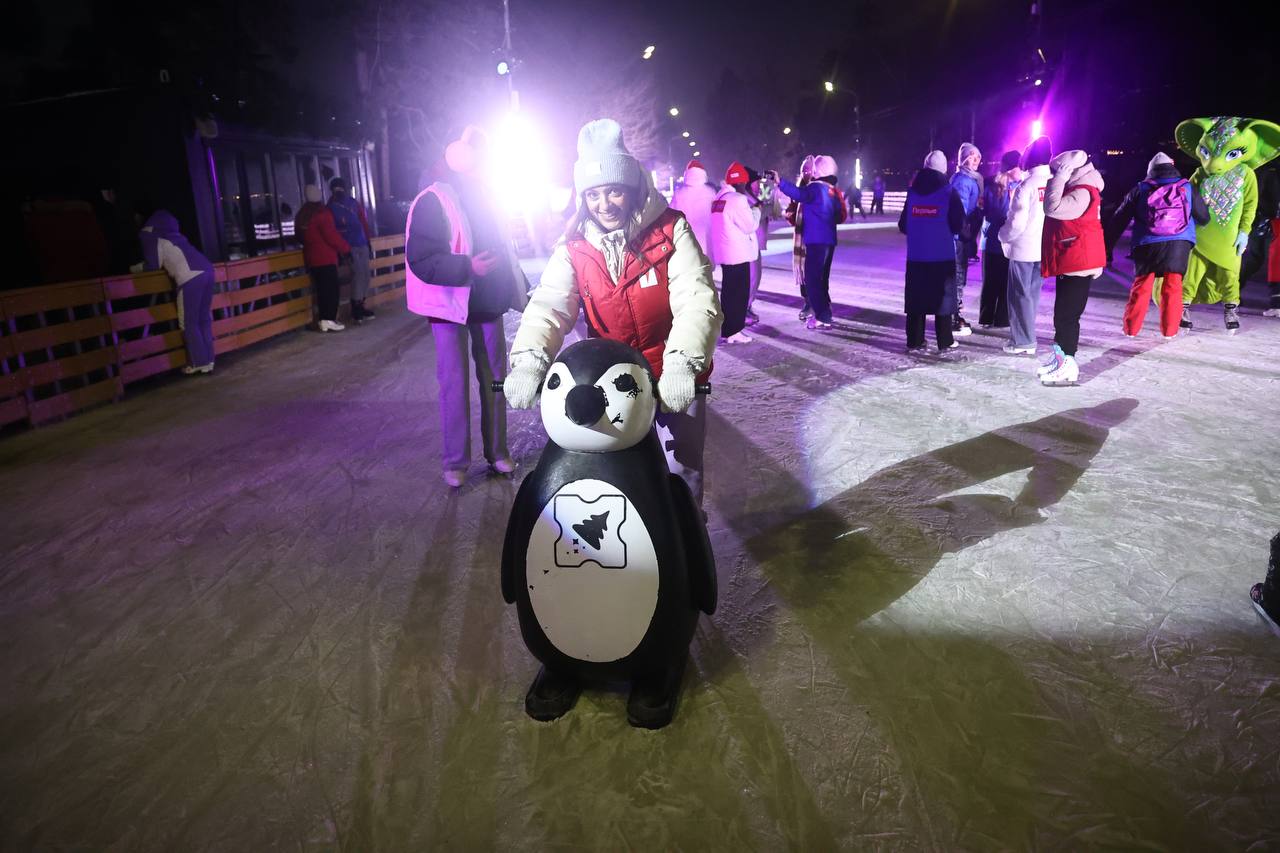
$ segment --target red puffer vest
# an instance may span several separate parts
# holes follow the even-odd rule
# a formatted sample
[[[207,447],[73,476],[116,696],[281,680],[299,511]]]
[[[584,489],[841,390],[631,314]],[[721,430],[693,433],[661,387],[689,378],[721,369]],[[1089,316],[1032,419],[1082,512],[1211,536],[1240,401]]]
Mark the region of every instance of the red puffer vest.
[[[1042,240],[1042,276],[1046,277],[1071,274],[1087,270],[1104,268],[1106,264],[1106,252],[1102,225],[1100,217],[1100,193],[1094,186],[1080,185],[1067,190],[1085,189],[1090,195],[1089,205],[1080,217],[1070,220],[1060,220],[1045,216]]]
[[[668,287],[668,263],[675,249],[673,240],[675,223],[684,215],[668,208],[634,243],[639,253],[628,251],[617,284],[611,279],[604,256],[583,237],[577,237],[567,242],[566,246],[582,300],[591,337],[601,337],[625,343],[641,351],[651,366],[655,379],[661,376],[663,351],[672,326],[673,318]],[[710,373],[709,368],[698,380],[703,382]]]

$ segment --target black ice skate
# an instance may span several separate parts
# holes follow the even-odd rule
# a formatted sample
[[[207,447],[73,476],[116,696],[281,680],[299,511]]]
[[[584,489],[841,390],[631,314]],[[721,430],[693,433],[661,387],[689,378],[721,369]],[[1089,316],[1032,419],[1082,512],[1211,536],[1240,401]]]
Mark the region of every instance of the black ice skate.
[[[1250,591],[1251,603],[1276,636],[1280,638],[1280,534],[1277,534],[1270,542],[1270,558],[1266,577],[1264,581],[1253,586]]]

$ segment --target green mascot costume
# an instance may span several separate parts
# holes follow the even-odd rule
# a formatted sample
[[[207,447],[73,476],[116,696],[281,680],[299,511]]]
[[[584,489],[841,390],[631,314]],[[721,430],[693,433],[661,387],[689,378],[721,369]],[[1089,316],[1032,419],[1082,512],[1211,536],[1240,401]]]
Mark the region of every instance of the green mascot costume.
[[[1235,117],[1193,118],[1182,122],[1176,128],[1175,137],[1181,150],[1199,161],[1200,166],[1189,180],[1198,188],[1210,211],[1210,223],[1198,228],[1183,285],[1184,304],[1223,302],[1227,332],[1233,334],[1239,329],[1238,307],[1240,299],[1240,257],[1246,247],[1258,203],[1258,186],[1254,171],[1280,154],[1280,125],[1261,120]],[[1191,328],[1190,312],[1184,307],[1182,327]]]

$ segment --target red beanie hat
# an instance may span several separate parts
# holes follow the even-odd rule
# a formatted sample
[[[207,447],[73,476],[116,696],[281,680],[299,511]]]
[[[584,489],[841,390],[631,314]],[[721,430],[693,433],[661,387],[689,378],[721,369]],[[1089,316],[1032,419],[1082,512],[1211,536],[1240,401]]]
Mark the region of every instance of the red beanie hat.
[[[690,160],[686,166],[686,171],[691,168],[697,168],[706,171],[705,167],[703,165],[699,160],[695,158]]]
[[[735,160],[729,167],[725,176],[725,182],[731,185],[746,184],[750,182],[749,170],[744,165]]]

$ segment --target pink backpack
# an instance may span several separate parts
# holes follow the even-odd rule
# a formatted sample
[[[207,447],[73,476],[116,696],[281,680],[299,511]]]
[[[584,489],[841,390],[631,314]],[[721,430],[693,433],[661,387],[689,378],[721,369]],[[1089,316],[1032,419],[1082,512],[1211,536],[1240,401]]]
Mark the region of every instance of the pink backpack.
[[[1189,184],[1185,178],[1164,186],[1152,184],[1153,188],[1147,198],[1147,228],[1152,236],[1175,236],[1182,233],[1189,226],[1191,215],[1187,194],[1184,189]]]

